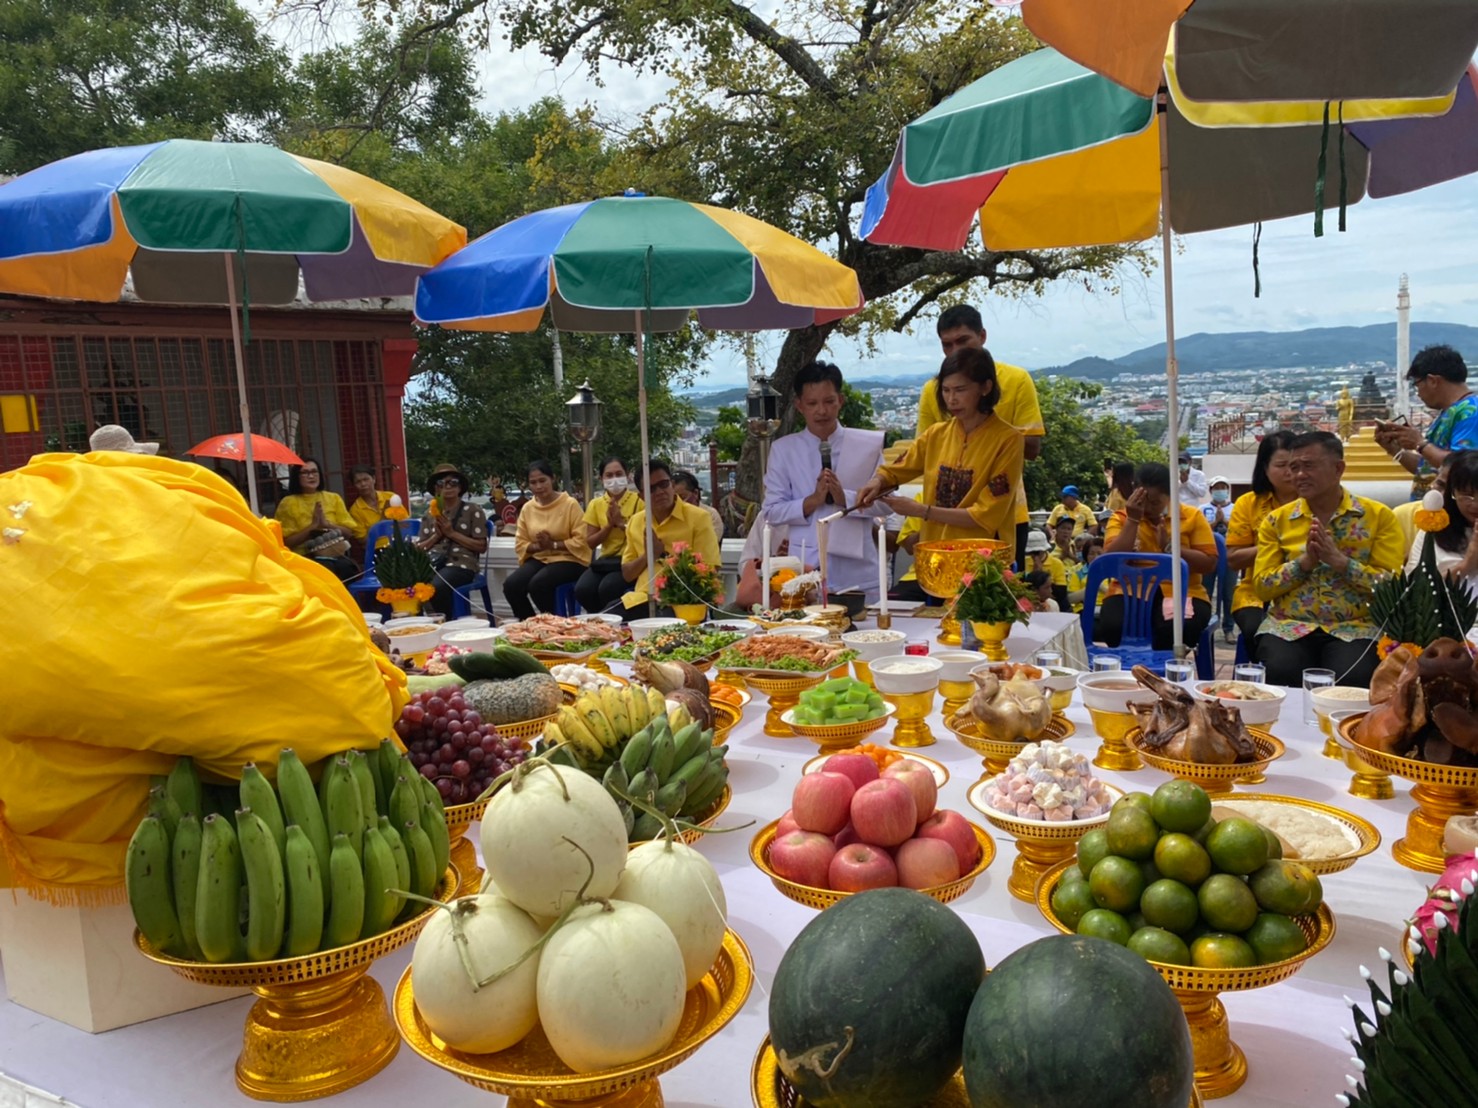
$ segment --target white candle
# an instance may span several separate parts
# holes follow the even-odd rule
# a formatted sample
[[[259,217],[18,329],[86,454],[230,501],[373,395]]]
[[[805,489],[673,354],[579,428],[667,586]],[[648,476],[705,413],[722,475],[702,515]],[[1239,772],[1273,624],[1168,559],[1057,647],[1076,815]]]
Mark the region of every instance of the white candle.
[[[762,559],[762,607],[768,609],[771,605],[770,585],[771,573],[771,547],[772,539],[771,526],[767,521],[763,524],[762,539],[763,544]]]
[[[819,566],[821,578],[821,604],[827,604],[828,584],[827,561],[829,527],[832,521],[841,517],[842,512],[837,512],[818,520],[817,525]]]
[[[888,610],[888,562],[886,550],[886,528],[884,520],[878,520],[877,527],[878,561],[879,583],[879,612],[886,617]]]
[[[806,560],[805,556],[806,550],[804,539],[800,542],[799,560],[802,573],[806,572]]]

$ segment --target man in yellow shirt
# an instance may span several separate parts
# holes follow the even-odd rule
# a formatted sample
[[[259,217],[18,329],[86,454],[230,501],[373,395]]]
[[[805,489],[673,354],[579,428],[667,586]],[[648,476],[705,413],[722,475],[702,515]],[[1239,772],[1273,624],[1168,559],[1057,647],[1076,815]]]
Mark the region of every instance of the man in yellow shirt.
[[[1061,500],[1052,510],[1048,519],[1048,527],[1055,529],[1059,520],[1063,518],[1071,519],[1073,526],[1073,538],[1085,531],[1092,531],[1098,523],[1091,508],[1080,500],[1077,486],[1067,485],[1061,491]]]
[[[1021,367],[995,362],[998,396],[995,413],[1002,421],[1015,427],[1024,437],[1024,459],[1029,461],[1039,457],[1045,430],[1035,385],[1029,373]],[[957,305],[943,311],[935,328],[945,357],[964,347],[985,348],[987,335],[980,312],[971,305]],[[920,397],[916,436],[920,438],[928,427],[948,417],[939,406],[935,381],[931,379],[923,387]],[[1024,482],[1019,482],[1016,491],[1016,551],[1023,551],[1026,543],[1029,518]]]
[[[655,458],[648,465],[651,495],[650,505],[636,511],[627,523],[625,548],[621,570],[622,576],[632,584],[632,590],[622,595],[623,617],[628,620],[647,616],[650,570],[646,555],[646,510],[653,512],[653,557],[660,563],[674,543],[685,542],[711,567],[721,565],[719,542],[705,509],[687,504],[678,497],[669,464]]]

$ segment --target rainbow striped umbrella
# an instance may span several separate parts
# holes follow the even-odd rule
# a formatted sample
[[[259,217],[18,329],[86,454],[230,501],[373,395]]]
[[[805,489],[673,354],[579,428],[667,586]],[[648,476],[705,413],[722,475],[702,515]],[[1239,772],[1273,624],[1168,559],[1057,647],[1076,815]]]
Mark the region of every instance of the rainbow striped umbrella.
[[[154,302],[228,304],[237,331],[237,303],[290,303],[302,289],[311,301],[411,294],[419,275],[467,243],[465,229],[414,200],[371,179],[338,166],[293,155],[267,145],[171,140],[152,144],[96,150],[47,164],[0,186],[0,292],[111,303],[120,299],[129,280],[138,299]],[[251,435],[239,336],[235,362],[244,435]],[[257,508],[254,480],[249,483],[253,510]]]

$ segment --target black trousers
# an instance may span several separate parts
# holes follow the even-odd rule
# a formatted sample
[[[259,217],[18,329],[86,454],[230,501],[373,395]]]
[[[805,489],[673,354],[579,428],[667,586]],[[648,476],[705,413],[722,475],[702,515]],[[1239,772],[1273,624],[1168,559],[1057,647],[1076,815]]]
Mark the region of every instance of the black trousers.
[[[1116,647],[1120,644],[1123,628],[1124,598],[1121,594],[1105,598],[1094,621],[1094,638],[1110,647]],[[1191,598],[1192,615],[1183,620],[1183,642],[1188,647],[1195,647],[1211,619],[1212,611],[1209,601]],[[1151,614],[1152,649],[1169,650],[1174,647],[1173,621],[1164,618],[1162,604],[1154,604]]]
[[[1232,612],[1232,619],[1240,630],[1246,645],[1246,653],[1249,660],[1258,662],[1258,630],[1265,617],[1265,608],[1253,605],[1247,605]]]
[[[587,568],[583,564],[571,562],[544,563],[531,556],[504,580],[503,593],[517,619],[526,619],[535,615],[535,606],[541,612],[552,613],[555,607],[555,592],[561,586],[575,583]]]
[[[456,566],[446,566],[436,571],[435,580],[436,594],[430,602],[432,609],[449,619],[453,617],[455,589],[471,582],[476,576],[476,571]]]
[[[630,589],[630,584],[623,579],[617,559],[615,570],[604,571],[592,567],[584,571],[576,582],[576,596],[582,608],[589,613],[604,612],[614,608],[622,595]]]
[[[1368,687],[1378,664],[1374,641],[1367,639],[1341,640],[1319,629],[1297,640],[1285,640],[1270,634],[1260,636],[1258,643],[1258,660],[1266,667],[1268,683],[1293,688],[1302,687],[1304,669],[1325,668],[1335,671],[1337,684]]]
[[[916,579],[900,581],[896,583],[889,593],[890,599],[921,605],[938,606],[945,602],[926,593],[918,583]]]

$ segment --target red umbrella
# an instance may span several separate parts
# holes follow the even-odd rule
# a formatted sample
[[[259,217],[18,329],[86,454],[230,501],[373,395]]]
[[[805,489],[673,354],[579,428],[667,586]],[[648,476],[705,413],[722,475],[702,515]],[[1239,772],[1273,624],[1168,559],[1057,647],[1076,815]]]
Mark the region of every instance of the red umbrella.
[[[213,457],[241,461],[245,458],[243,434],[234,433],[211,438],[185,451],[189,455]],[[278,463],[301,466],[303,460],[287,446],[276,440],[257,434],[251,434],[252,461],[262,463]]]

